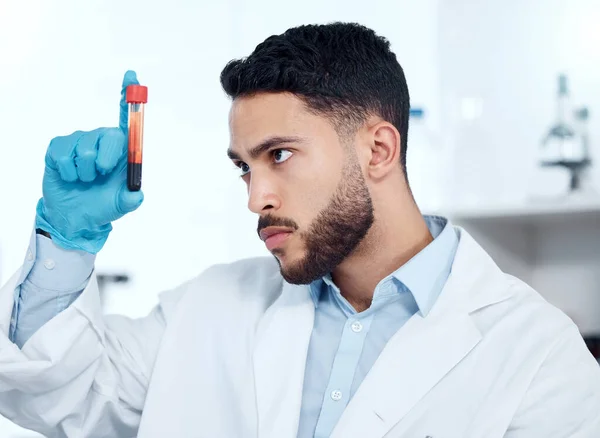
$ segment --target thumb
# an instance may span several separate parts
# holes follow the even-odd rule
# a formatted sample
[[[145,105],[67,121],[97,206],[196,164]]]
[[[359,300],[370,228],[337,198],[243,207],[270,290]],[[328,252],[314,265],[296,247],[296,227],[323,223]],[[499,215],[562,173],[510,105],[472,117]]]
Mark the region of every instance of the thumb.
[[[126,100],[126,90],[129,85],[139,85],[138,79],[135,71],[129,70],[125,73],[123,80],[122,85],[120,105],[120,109],[119,126],[122,132],[127,132],[128,126],[128,104]]]
[[[124,183],[121,189],[117,198],[117,202],[119,211],[125,214],[129,213],[137,209],[142,203],[144,199],[144,195],[142,191],[129,191]]]

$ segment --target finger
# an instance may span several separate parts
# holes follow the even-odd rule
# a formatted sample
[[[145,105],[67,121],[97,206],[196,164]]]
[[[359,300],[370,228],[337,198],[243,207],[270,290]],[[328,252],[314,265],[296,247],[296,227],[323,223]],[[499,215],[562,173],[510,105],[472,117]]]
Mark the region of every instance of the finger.
[[[98,142],[102,130],[94,130],[96,131],[86,132],[79,138],[75,147],[75,164],[77,168],[77,173],[80,180],[84,182],[92,182],[96,177],[96,167],[95,163],[97,154]]]
[[[121,187],[117,200],[119,210],[122,214],[126,214],[135,210],[141,205],[144,199],[144,195],[142,190],[132,192],[128,190],[125,184]]]
[[[78,178],[77,170],[74,162],[73,157],[62,156],[57,161],[57,165],[60,176],[63,181],[68,182],[75,182]]]
[[[127,132],[128,124],[128,104],[126,101],[126,90],[127,86],[132,85],[139,85],[135,71],[129,70],[125,74],[123,80],[121,93],[120,108],[119,128],[120,128],[122,132]]]
[[[70,182],[75,182],[78,178],[77,170],[74,161],[75,147],[77,141],[84,133],[80,131],[77,131],[67,136],[60,136],[51,140],[46,156],[46,165],[50,168],[57,171],[63,181]]]
[[[95,165],[97,172],[103,175],[110,173],[116,166],[120,159],[124,158],[127,153],[127,138],[124,132],[119,129],[109,128],[102,132],[99,139],[97,155]]]

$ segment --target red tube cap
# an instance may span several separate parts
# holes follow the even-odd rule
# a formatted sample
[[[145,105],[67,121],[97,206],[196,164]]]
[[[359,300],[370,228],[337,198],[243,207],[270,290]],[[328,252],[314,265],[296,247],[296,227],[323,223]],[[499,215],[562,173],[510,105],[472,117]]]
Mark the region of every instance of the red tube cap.
[[[126,89],[126,103],[147,103],[147,99],[148,89],[146,86],[138,85],[129,85]]]

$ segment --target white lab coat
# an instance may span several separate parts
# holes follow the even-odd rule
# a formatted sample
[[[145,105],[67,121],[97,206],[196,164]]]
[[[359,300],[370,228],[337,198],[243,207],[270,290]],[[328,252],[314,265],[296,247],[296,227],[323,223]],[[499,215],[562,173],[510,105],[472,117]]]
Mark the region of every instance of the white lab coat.
[[[130,437],[138,432],[140,438],[221,438],[295,438],[298,424],[306,355],[315,311],[307,287],[284,284],[273,258],[257,258],[226,265],[217,265],[177,289],[161,294],[160,305],[145,319],[131,320],[118,316],[102,317],[95,278],[71,307],[46,324],[20,350],[6,338],[17,275],[0,292],[0,412],[21,425],[52,437]],[[344,412],[331,437],[338,438],[500,438],[600,438],[600,368],[586,348],[574,323],[521,281],[503,273],[465,230],[459,228],[460,240],[452,272],[435,306],[426,317],[416,313],[391,339]]]

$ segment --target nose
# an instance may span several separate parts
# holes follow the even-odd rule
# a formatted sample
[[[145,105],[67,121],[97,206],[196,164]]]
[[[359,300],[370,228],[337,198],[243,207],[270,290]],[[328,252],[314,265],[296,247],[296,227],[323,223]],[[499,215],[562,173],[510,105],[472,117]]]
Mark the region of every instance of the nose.
[[[279,209],[281,202],[276,193],[273,182],[267,178],[258,176],[254,171],[251,175],[248,185],[248,207],[250,211],[259,215],[270,211]]]

